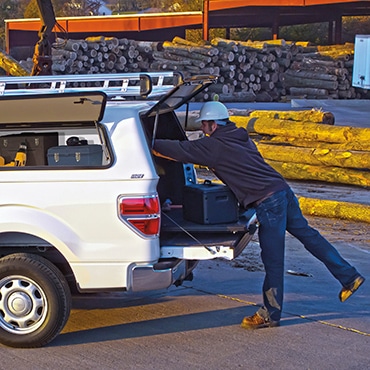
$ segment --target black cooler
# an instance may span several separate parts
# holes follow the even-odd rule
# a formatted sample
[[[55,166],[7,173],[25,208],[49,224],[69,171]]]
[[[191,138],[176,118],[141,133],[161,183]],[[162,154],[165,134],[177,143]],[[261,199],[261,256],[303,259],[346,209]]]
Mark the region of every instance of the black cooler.
[[[185,186],[183,196],[183,215],[184,219],[201,224],[216,224],[237,222],[238,218],[238,203],[236,198],[229,188],[227,186],[220,184],[214,184],[210,182],[206,182],[203,184],[192,184]]]

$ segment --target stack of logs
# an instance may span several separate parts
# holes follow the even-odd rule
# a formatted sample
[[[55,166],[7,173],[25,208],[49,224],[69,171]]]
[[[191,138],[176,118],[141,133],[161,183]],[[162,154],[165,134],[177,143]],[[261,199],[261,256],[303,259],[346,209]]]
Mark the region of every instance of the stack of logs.
[[[293,98],[344,99],[361,98],[366,92],[351,86],[354,45],[349,44],[327,47],[311,46],[307,43],[294,43],[283,40],[257,41],[249,41],[245,42],[216,38],[209,42],[192,43],[179,37],[167,42],[148,42],[100,36],[102,37],[90,37],[83,40],[58,40],[53,50],[53,74],[121,73],[130,72],[152,72],[166,70],[180,71],[186,75],[207,74],[219,76],[217,84],[211,86],[198,96],[198,100],[212,100],[217,94],[220,101],[279,101]]]
[[[301,96],[308,98],[319,99],[325,98],[342,99],[350,99],[360,97],[356,92],[355,88],[351,86],[353,62],[354,45],[347,43],[343,45],[325,46],[302,46],[301,52],[296,55],[290,66],[284,73],[284,85],[288,87],[289,92],[292,97]]]
[[[260,152],[267,162],[287,179],[312,180],[361,186],[370,188],[370,174],[369,170],[370,156],[370,128],[361,128],[346,126],[333,126],[330,117],[327,113],[319,111],[293,111],[289,112],[261,111],[254,111],[248,116],[233,116],[231,120],[241,127],[245,127],[252,136]]]

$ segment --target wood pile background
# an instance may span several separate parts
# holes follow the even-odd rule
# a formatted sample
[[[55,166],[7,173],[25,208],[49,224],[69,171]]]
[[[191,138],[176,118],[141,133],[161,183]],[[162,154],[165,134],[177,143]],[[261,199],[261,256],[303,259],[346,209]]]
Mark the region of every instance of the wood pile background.
[[[333,183],[370,187],[370,128],[360,128],[348,126],[335,126],[328,122],[326,112],[314,111],[294,111],[288,112],[254,111],[248,116],[232,116],[231,120],[241,127],[245,127],[251,135],[264,159],[274,168],[286,178],[294,180],[314,180]],[[320,114],[323,119],[319,124]]]
[[[234,101],[282,101],[294,98],[327,99],[359,99],[367,96],[367,92],[361,89],[356,89],[351,86],[353,64],[354,44],[326,46],[312,46],[304,42],[288,42],[284,40],[273,40],[261,42],[248,41],[244,42],[215,38],[210,42],[193,43],[176,36],[172,41],[158,42],[149,42],[100,36],[102,37],[90,37],[83,40],[58,40],[53,50],[53,74],[121,73],[130,72],[146,72],[166,70],[180,71],[186,75],[207,74],[219,76],[217,84],[211,86],[196,99],[205,101],[212,100],[217,93],[221,102]],[[33,62],[29,60],[21,62],[30,70]]]

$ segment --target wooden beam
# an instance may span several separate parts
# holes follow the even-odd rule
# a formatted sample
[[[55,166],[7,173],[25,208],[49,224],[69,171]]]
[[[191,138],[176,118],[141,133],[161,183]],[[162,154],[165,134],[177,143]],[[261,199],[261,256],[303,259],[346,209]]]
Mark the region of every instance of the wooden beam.
[[[203,40],[208,41],[209,39],[209,0],[203,0]]]
[[[334,43],[337,44],[341,44],[342,42],[342,18],[340,15],[337,18],[336,22],[335,20],[335,28]]]
[[[279,39],[279,23],[277,18],[276,16],[272,25],[272,39],[275,40]]]
[[[328,42],[329,44],[333,44],[333,32],[334,28],[333,21],[329,21],[328,24]]]

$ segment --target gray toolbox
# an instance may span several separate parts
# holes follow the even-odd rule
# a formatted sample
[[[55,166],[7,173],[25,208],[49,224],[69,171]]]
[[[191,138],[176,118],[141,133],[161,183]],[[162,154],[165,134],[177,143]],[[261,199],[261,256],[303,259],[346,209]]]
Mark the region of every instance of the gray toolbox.
[[[98,144],[89,144],[87,145],[75,145],[71,146],[67,145],[56,146],[49,149],[47,155],[48,161],[48,165],[53,166],[101,166],[102,164],[103,153],[102,146]]]

